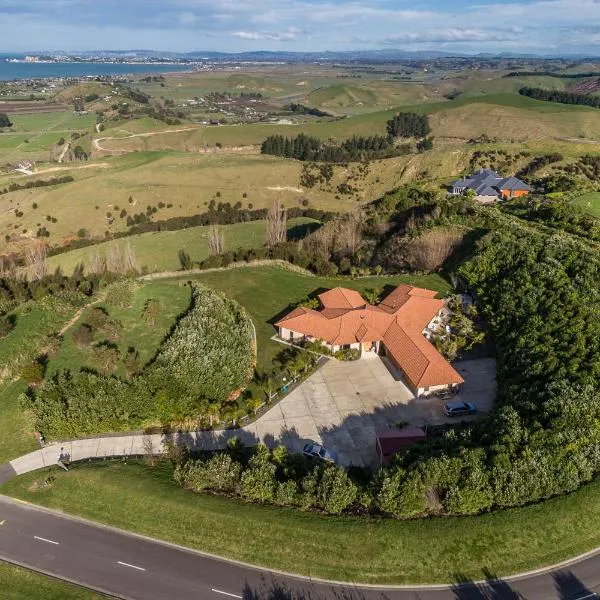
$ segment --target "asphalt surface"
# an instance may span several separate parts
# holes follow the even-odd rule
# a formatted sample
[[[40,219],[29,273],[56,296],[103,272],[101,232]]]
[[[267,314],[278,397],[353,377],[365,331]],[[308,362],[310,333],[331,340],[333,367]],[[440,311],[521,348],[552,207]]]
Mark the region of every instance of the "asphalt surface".
[[[332,585],[268,572],[177,548],[50,512],[0,496],[0,558],[98,590],[116,597],[134,600],[226,600],[231,597],[246,600],[533,600],[590,600],[597,597],[593,592],[600,589],[600,553],[557,571],[508,582],[492,580],[482,585],[465,585],[442,589],[379,589]]]

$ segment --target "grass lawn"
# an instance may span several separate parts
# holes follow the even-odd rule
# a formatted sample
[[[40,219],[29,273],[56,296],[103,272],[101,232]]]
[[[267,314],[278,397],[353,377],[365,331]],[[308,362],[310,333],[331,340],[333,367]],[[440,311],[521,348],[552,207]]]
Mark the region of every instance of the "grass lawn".
[[[127,237],[126,240],[117,241],[118,246],[122,246],[129,242],[135,253],[140,267],[145,266],[151,272],[156,272],[180,269],[178,253],[181,248],[190,254],[192,260],[200,261],[208,257],[208,232],[211,227],[199,226],[181,230],[171,231],[151,232]],[[264,245],[266,234],[265,220],[248,222],[222,226],[226,250],[234,250],[238,248],[255,248]],[[48,258],[51,271],[60,266],[66,274],[72,273],[74,268],[80,263],[87,264],[91,255],[98,252],[103,256],[110,241],[90,247],[78,249]],[[300,218],[288,220],[288,229],[317,222],[311,219]]]
[[[578,197],[575,201],[581,207],[594,216],[600,217],[600,192],[589,192]]]
[[[186,279],[194,279],[222,291],[229,297],[238,301],[250,314],[257,332],[257,367],[259,371],[270,371],[273,358],[283,349],[282,345],[269,339],[276,333],[271,323],[276,317],[290,311],[290,305],[297,303],[318,290],[341,286],[362,290],[392,285],[404,282],[436,290],[443,294],[447,294],[451,288],[450,284],[439,275],[426,275],[422,276],[404,275],[355,279],[311,277],[276,267],[249,267],[201,274],[193,277],[183,274]]]
[[[175,323],[178,317],[190,306],[190,289],[186,286],[175,286],[158,282],[152,282],[135,289],[134,299],[130,307],[125,308],[104,304],[97,304],[108,312],[110,318],[123,324],[120,338],[116,343],[120,352],[120,359],[124,357],[129,347],[134,347],[139,354],[140,367],[152,358],[165,335]],[[91,368],[95,366],[91,349],[81,349],[74,344],[72,334],[79,323],[85,323],[88,315],[93,308],[89,308],[66,334],[58,352],[49,362],[47,368],[47,375],[59,369],[69,369],[75,372],[86,366]],[[151,325],[141,319],[145,304],[150,299],[159,300],[162,306],[155,323]],[[115,375],[126,376],[121,359],[115,371]],[[102,342],[106,336],[98,332],[95,336],[95,341]]]
[[[32,415],[24,413],[19,406],[18,397],[26,388],[26,384],[21,381],[15,382],[5,382],[0,385],[0,464],[32,451],[40,447],[33,434],[34,427]]]
[[[600,545],[600,481],[595,481],[572,494],[535,505],[475,517],[443,518],[409,521],[355,517],[332,517],[281,508],[257,506],[230,499],[196,494],[181,490],[171,479],[171,466],[164,462],[153,467],[140,463],[104,462],[76,466],[68,473],[51,469],[56,478],[50,487],[36,485],[47,477],[49,471],[33,473],[9,481],[0,489],[5,494],[126,529],[254,564],[322,578],[384,584],[454,582],[458,573],[467,578],[482,579],[484,569],[501,576],[555,563]]]
[[[31,571],[0,562],[0,586],[3,600],[22,600],[26,599],[45,600],[98,600],[106,598],[83,588],[47,577]]]

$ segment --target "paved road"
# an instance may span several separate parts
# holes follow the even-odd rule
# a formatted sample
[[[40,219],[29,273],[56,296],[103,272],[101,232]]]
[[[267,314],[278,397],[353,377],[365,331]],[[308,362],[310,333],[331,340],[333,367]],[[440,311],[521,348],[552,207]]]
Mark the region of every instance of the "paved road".
[[[440,589],[380,589],[340,586],[281,575],[203,555],[44,510],[0,495],[0,558],[21,564],[102,591],[115,597],[136,600],[224,600],[231,598],[250,600],[514,600],[525,598],[529,600],[581,600],[594,598],[593,590],[600,589],[600,554],[559,571],[507,583],[497,581],[482,585]]]

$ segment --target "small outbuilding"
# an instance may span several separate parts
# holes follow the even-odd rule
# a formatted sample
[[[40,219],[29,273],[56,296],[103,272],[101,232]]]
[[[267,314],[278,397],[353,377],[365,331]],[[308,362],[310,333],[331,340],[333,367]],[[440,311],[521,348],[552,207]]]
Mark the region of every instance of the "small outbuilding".
[[[383,465],[388,463],[394,454],[400,450],[411,445],[425,440],[427,436],[425,431],[421,427],[403,428],[394,428],[376,431],[376,449],[380,464]]]

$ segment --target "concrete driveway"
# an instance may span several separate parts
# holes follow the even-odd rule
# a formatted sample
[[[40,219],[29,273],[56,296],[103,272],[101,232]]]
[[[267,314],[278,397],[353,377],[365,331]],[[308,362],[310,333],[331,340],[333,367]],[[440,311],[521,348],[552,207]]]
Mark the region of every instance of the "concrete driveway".
[[[377,466],[377,457],[375,449],[375,431],[403,421],[413,425],[440,424],[450,420],[443,413],[443,401],[436,399],[415,399],[409,390],[377,355],[352,362],[340,362],[332,359],[279,403],[254,422],[239,429],[187,432],[173,435],[174,439],[196,451],[224,449],[231,438],[236,437],[251,446],[261,441],[270,446],[282,444],[299,453],[307,441],[318,441],[337,453],[340,465]],[[0,465],[0,483],[15,475],[24,473],[56,463],[58,452],[69,454],[72,461],[113,456],[141,455],[159,453],[163,450],[164,435],[160,434],[123,434],[53,443],[12,461],[7,465]],[[494,359],[479,359],[455,363],[455,368],[466,378],[459,398],[476,403],[481,414],[490,410],[496,393]]]
[[[337,452],[340,465],[376,466],[375,431],[404,421],[412,425],[436,425],[457,420],[445,416],[442,409],[444,402],[439,399],[416,399],[408,388],[378,356],[350,362],[331,360],[253,424],[249,426],[258,438],[269,443],[280,441],[294,451],[300,451],[307,441],[316,441]],[[454,364],[465,378],[464,391],[456,398],[475,402],[481,414],[490,410],[495,396],[495,361],[491,359],[481,359]]]

